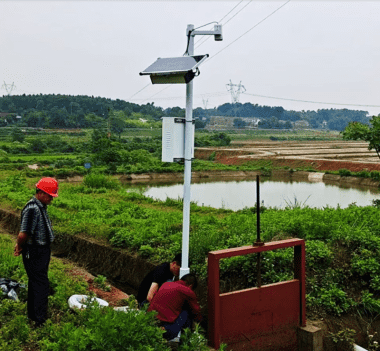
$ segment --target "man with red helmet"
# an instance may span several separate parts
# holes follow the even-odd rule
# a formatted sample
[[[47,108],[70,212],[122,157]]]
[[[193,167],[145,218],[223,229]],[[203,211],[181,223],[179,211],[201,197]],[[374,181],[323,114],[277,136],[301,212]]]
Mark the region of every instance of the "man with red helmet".
[[[53,178],[41,178],[36,185],[36,194],[25,206],[21,213],[21,220],[20,231],[18,235],[14,253],[15,256],[22,254],[24,266],[28,276],[28,291],[27,310],[29,319],[35,322],[36,326],[40,326],[46,321],[47,317],[48,297],[49,291],[48,268],[51,255],[50,244],[54,241],[54,236],[50,219],[47,212],[47,206],[52,202],[53,198],[58,196],[58,182]]]

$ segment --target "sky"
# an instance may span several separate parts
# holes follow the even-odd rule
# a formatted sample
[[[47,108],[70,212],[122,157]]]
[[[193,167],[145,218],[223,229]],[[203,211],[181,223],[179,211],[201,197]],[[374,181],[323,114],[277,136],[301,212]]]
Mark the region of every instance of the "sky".
[[[232,101],[231,88],[236,93],[240,86],[239,102],[271,106],[281,106],[287,110],[315,110],[328,108],[362,110],[372,115],[380,115],[380,1],[311,1],[307,0],[199,1],[190,0],[154,1],[68,1],[0,0],[0,95],[6,95],[13,85],[12,94],[59,94],[96,96],[129,101],[140,105],[154,102],[155,106],[168,107],[186,107],[186,84],[152,84],[149,77],[138,75],[159,58],[184,56],[187,44],[186,29],[190,23],[200,30],[212,30],[215,22],[222,24],[223,41],[214,41],[213,36],[195,36],[195,55],[210,54],[209,58],[200,65],[200,75],[194,78],[194,94],[193,107],[213,108]]]

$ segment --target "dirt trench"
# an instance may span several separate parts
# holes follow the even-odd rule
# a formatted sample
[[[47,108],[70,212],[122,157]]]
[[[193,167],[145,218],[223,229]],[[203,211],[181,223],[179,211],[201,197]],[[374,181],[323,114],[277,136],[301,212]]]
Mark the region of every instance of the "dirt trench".
[[[112,247],[106,242],[102,242],[84,234],[74,236],[70,235],[56,234],[52,249],[53,256],[67,260],[82,268],[93,276],[103,275],[115,287],[127,294],[136,296],[138,288],[142,280],[156,265],[135,254],[123,249]],[[9,233],[16,236],[19,230],[20,220],[20,214],[12,211],[6,210],[0,208],[0,226]],[[200,281],[196,292],[202,309],[202,313],[205,317],[202,326],[207,329],[207,283],[204,281]],[[93,277],[86,277],[88,282]]]
[[[52,246],[52,253],[55,257],[68,259],[86,270],[93,275],[104,275],[118,287],[128,294],[136,294],[136,291],[142,279],[155,265],[137,256],[122,250],[111,247],[109,244],[100,242],[92,238],[85,235],[79,236],[56,234],[54,242]],[[8,210],[0,209],[0,224],[9,234],[17,235],[20,223],[20,214]]]

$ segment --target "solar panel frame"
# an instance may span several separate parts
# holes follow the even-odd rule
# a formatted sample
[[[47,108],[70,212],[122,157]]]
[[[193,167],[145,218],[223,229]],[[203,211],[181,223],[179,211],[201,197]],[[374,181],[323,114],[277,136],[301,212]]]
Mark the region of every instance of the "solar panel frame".
[[[147,68],[144,71],[140,72],[140,75],[157,75],[180,74],[184,74],[197,68],[203,61],[210,56],[206,54],[204,55],[199,55],[178,57],[166,58],[159,58],[152,64]]]

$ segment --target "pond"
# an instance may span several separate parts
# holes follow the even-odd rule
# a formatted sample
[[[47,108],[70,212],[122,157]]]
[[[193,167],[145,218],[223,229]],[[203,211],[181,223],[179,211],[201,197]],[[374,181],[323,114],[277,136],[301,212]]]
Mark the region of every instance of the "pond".
[[[337,184],[327,184],[322,181],[315,182],[288,180],[282,180],[260,177],[260,198],[262,205],[269,207],[284,208],[288,206],[292,207],[296,205],[318,208],[330,207],[335,208],[345,208],[354,203],[358,206],[372,206],[372,201],[379,198],[380,190],[375,187],[367,187],[340,186]],[[191,201],[196,203],[201,206],[206,206],[236,210],[255,206],[256,200],[256,179],[251,180],[233,181],[212,181],[191,183]],[[183,197],[183,183],[178,183],[174,184],[165,184],[149,185],[145,187],[144,195],[164,201],[166,198],[177,199]]]

